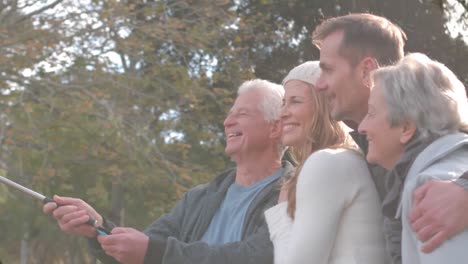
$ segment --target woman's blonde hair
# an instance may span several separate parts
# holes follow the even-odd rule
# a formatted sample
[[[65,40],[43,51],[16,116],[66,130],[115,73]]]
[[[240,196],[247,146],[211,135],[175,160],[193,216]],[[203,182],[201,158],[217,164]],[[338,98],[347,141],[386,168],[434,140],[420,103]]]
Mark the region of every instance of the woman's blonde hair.
[[[289,80],[298,80],[304,82],[309,86],[313,104],[312,117],[306,125],[306,131],[308,131],[305,142],[299,147],[291,147],[289,150],[293,160],[297,163],[297,167],[294,173],[282,186],[288,190],[288,214],[294,219],[296,204],[296,187],[299,174],[307,158],[316,151],[323,149],[330,148],[334,149],[339,148],[356,148],[354,142],[344,128],[344,123],[333,120],[330,114],[327,99],[323,93],[316,92],[313,86],[318,78],[319,74],[314,74],[315,78],[310,79],[310,74],[311,70],[317,73],[320,69],[317,63],[312,63],[308,62],[300,65],[292,70],[288,75],[283,82],[284,86]],[[301,79],[301,73],[308,75]],[[320,175],[310,175],[317,178]],[[306,66],[309,70],[303,70]]]

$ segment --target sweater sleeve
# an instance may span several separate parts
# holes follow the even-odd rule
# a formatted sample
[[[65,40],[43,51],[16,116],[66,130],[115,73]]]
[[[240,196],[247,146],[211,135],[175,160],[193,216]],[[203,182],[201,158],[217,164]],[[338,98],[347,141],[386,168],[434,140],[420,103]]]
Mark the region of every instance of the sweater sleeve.
[[[295,219],[292,225],[289,241],[289,249],[279,263],[275,260],[275,264],[292,263],[308,263],[323,264],[328,263],[334,245],[342,214],[345,209],[359,192],[358,187],[359,177],[369,173],[364,162],[359,160],[356,154],[348,150],[322,150],[311,155],[306,161],[299,175],[297,186]]]
[[[460,233],[446,241],[438,248],[432,252],[428,254],[424,253],[419,250],[424,244],[418,239],[414,233],[411,236],[412,243],[416,244],[416,250],[413,252],[418,255],[417,257],[421,264],[429,264],[452,263],[464,263],[468,258],[466,252],[467,245],[468,239],[468,230],[464,229],[466,230]]]
[[[468,159],[468,152],[466,148],[459,148],[441,157],[437,151],[425,151],[420,154],[423,158],[418,158],[420,162],[424,161],[424,170],[420,171],[414,170],[413,174],[408,174],[406,178],[402,194],[402,217],[401,215],[403,229],[402,236],[402,249],[403,261],[410,263],[435,264],[440,263],[467,263],[468,229],[465,229],[446,240],[437,248],[429,253],[423,253],[420,249],[424,243],[420,241],[412,228],[409,216],[413,208],[413,194],[416,189],[431,180],[442,180],[444,181],[456,179],[462,173],[466,174],[468,166],[466,162]],[[434,156],[439,159],[428,161],[424,158]]]
[[[452,263],[464,263],[468,258],[466,253],[468,241],[468,228],[447,240],[439,247],[430,253],[424,253],[418,249],[422,248],[424,243],[419,240],[415,232],[411,228],[411,227],[408,215],[409,209],[403,209],[407,211],[402,217],[403,225],[403,232],[406,232],[406,238],[410,241],[406,242],[404,238],[403,243],[408,245],[407,251],[412,251],[408,254],[407,252],[405,255],[410,255],[414,258],[408,260],[411,261],[418,259],[418,263],[427,264]],[[432,177],[432,175],[420,175],[420,178],[423,178],[419,185],[411,186],[411,188],[405,188],[403,192],[409,192],[403,198],[405,203],[409,205],[408,208],[412,208],[412,194],[415,189],[423,183],[433,179],[440,180],[446,180],[450,177],[442,178],[444,177]]]

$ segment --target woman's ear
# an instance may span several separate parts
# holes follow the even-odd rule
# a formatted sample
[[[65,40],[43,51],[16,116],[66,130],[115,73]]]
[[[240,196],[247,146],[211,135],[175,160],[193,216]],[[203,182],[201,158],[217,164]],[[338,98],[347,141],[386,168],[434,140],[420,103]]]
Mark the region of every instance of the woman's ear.
[[[414,122],[410,121],[406,120],[408,121],[404,121],[401,128],[402,129],[400,137],[400,143],[404,145],[406,145],[412,138],[416,132],[416,124],[415,126]]]

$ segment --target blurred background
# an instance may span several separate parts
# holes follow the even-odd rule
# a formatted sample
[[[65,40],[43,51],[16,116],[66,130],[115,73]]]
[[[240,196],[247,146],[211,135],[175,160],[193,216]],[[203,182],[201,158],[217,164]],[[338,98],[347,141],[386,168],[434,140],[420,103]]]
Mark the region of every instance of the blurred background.
[[[402,27],[408,35],[407,52],[423,52],[445,64],[468,86],[468,0],[288,0],[184,0],[0,0],[0,174],[49,196],[56,194],[83,198],[111,220],[122,225],[143,229],[159,216],[170,209],[186,190],[197,184],[208,181],[218,173],[234,165],[224,155],[223,119],[234,100],[237,86],[247,79],[260,78],[280,82],[290,69],[304,61],[318,59],[319,52],[311,43],[310,35],[316,25],[325,18],[355,12],[368,12],[385,16]],[[85,240],[62,234],[52,220],[42,215],[40,203],[16,191],[0,184],[0,263],[97,263],[88,253]]]

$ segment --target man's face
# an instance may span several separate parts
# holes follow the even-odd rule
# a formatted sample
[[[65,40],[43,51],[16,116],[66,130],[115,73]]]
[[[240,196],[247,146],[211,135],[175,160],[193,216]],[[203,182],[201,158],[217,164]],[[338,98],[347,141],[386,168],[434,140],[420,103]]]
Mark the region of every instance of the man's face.
[[[260,92],[255,90],[251,90],[243,93],[237,97],[233,106],[229,112],[224,122],[226,141],[226,146],[225,151],[234,161],[238,161],[243,158],[253,157],[260,154],[274,144],[270,136],[272,127],[272,124],[266,121],[263,114],[258,107],[259,103],[263,100]]]
[[[316,89],[320,91],[325,92],[330,105],[331,116],[336,120],[353,121],[357,124],[362,120],[367,112],[367,102],[369,97],[370,89],[364,85],[363,79],[369,76],[362,76],[369,73],[362,70],[361,62],[354,66],[345,58],[339,52],[343,36],[343,31],[338,31],[331,34],[324,39],[321,45],[320,56],[320,65],[322,72],[316,85]]]

